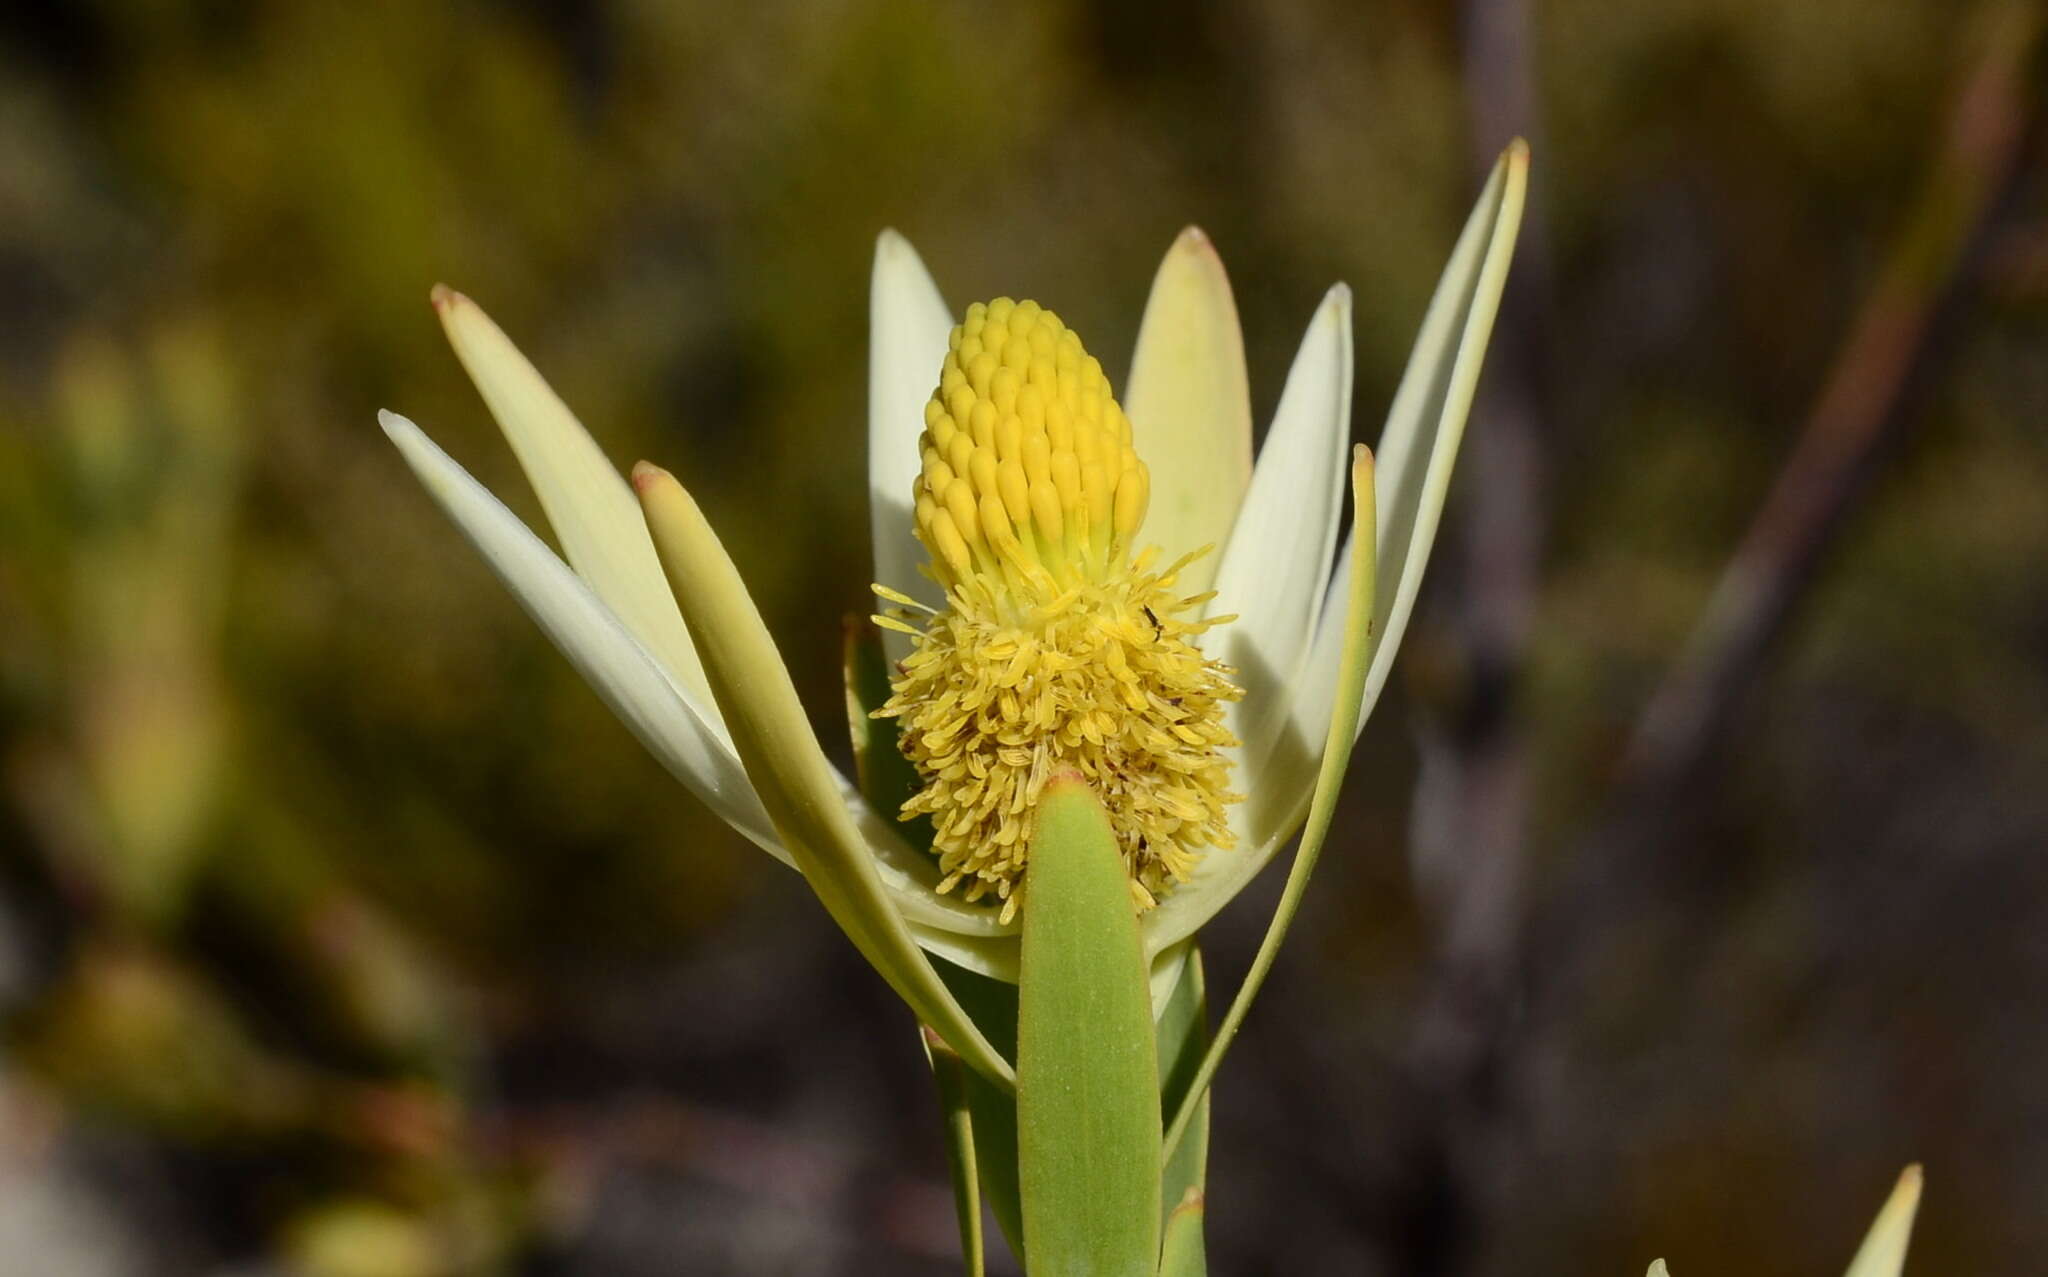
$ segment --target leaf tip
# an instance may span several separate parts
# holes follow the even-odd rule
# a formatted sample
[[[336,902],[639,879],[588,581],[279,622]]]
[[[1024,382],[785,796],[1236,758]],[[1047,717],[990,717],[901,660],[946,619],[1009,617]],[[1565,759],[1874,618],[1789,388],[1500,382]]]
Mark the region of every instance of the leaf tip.
[[[665,482],[671,484],[676,482],[672,474],[660,466],[645,460],[640,460],[635,463],[631,471],[631,481],[635,491],[645,497],[651,490]]]
[[[1077,789],[1088,790],[1089,786],[1086,777],[1078,770],[1071,768],[1065,768],[1052,773],[1046,781],[1041,792],[1044,796],[1050,797]]]

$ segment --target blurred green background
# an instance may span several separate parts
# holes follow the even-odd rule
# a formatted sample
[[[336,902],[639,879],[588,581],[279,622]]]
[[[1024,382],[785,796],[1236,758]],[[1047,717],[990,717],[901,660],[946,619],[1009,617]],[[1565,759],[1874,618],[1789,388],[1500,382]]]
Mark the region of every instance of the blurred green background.
[[[1530,223],[1423,612],[1367,741],[1305,918],[1218,1090],[1209,1250],[1220,1273],[1635,1274],[1660,1253],[1684,1276],[1836,1273],[1901,1164],[1924,1159],[1930,1182],[1913,1272],[2038,1272],[2048,1220],[2048,208],[2035,6],[1950,0],[1220,0],[1112,6],[761,0],[746,5],[26,0],[0,14],[0,1269],[32,1275],[438,1275],[956,1272],[938,1125],[910,1023],[790,875],[711,820],[615,724],[429,504],[374,425],[379,406],[408,413],[530,519],[539,513],[425,304],[437,280],[483,302],[622,463],[649,455],[696,484],[835,743],[840,617],[867,610],[863,438],[867,270],[880,227],[909,234],[955,304],[1007,292],[1056,306],[1120,380],[1154,263],[1184,223],[1204,225],[1232,268],[1262,420],[1315,300],[1338,278],[1358,290],[1356,436],[1370,442],[1483,164],[1517,131],[1536,147]],[[1681,664],[1738,543],[1785,570],[1748,660]],[[1266,882],[1207,934],[1219,984],[1243,969],[1278,883]],[[1698,667],[1711,721],[1670,737],[1643,715],[1672,670]],[[1810,521],[1752,522],[1775,489]]]

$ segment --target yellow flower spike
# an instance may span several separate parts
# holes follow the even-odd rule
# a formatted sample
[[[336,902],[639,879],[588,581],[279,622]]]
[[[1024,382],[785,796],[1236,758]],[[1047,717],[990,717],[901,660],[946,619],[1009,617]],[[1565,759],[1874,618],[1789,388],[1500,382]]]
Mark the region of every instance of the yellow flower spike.
[[[944,986],[889,897],[866,842],[843,801],[831,767],[818,744],[776,648],[737,571],[692,498],[669,472],[642,462],[632,476],[655,545],[745,769],[790,853],[834,920],[916,1014],[982,1074],[1008,1082],[1013,1072]]]
[[[945,608],[924,614],[914,648],[893,681],[894,696],[874,714],[898,721],[903,750],[925,783],[900,814],[932,816],[942,891],[1001,902],[999,920],[1007,925],[1021,906],[1030,822],[1048,777],[1073,771],[1104,796],[1137,909],[1148,909],[1190,875],[1204,848],[1231,848],[1227,749],[1238,743],[1223,725],[1223,706],[1241,695],[1220,663],[1205,658],[1192,641],[1218,619],[1183,619],[1202,600],[1178,594],[1177,578],[1194,556],[1183,557],[1164,573],[1149,570],[1153,555],[1128,556],[1143,521],[1150,486],[1106,377],[1052,311],[1003,298],[970,307],[953,334],[925,416],[924,469],[912,486],[914,507],[942,507],[994,550],[963,568],[936,526],[922,531],[933,544],[932,573],[948,588]],[[1068,474],[1070,482],[1029,485],[1025,461],[1045,474]],[[1041,398],[1046,386],[1058,396],[1048,412]],[[878,585],[885,600],[904,596]],[[890,628],[912,623],[907,611]]]

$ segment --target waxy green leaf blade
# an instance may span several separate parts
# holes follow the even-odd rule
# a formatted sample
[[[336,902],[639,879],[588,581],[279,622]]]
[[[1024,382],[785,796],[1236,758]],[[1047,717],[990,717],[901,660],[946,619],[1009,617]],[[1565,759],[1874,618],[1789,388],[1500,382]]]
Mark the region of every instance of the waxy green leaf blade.
[[[1158,1260],[1161,1228],[1159,1086],[1149,978],[1126,876],[1107,814],[1091,789],[1075,776],[1052,779],[1039,798],[1023,886],[1017,1069],[1019,1164],[1025,1238],[1035,1274],[1152,1277]]]
[[[643,462],[632,474],[662,565],[669,577],[750,781],[809,885],[843,932],[923,1022],[940,1034],[976,1070],[1002,1085],[1013,1083],[1012,1065],[998,1054],[941,981],[885,887],[873,853],[840,791],[840,783],[811,729],[786,667],[738,572],[692,497],[668,472]]]

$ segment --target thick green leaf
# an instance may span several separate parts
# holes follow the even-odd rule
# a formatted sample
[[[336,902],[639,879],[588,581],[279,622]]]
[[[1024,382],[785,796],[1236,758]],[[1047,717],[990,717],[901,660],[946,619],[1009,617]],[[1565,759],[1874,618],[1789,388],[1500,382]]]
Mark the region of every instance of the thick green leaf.
[[[1073,776],[1052,779],[1040,796],[1023,887],[1017,1067],[1019,1166],[1025,1236],[1033,1274],[1148,1277],[1156,1271],[1160,1239],[1160,1096],[1149,978],[1127,880],[1107,814],[1086,783]]]
[[[1223,1056],[1269,972],[1302,899],[1329,828],[1354,742],[1372,647],[1376,557],[1370,537],[1354,538],[1345,611],[1344,647],[1321,764],[1306,825],[1278,906],[1248,973],[1198,1067],[1188,1094],[1181,1099],[1165,1132],[1165,1155],[1176,1157]],[[1374,514],[1374,474],[1371,454],[1360,444],[1354,451],[1352,481],[1358,521],[1369,530]]]
[[[1003,1085],[1013,1080],[1011,1063],[998,1055],[937,976],[883,882],[873,852],[842,795],[839,780],[820,747],[778,651],[737,570],[693,498],[670,473],[642,461],[632,472],[648,527],[748,777],[810,887],[844,933],[922,1021],[940,1033],[971,1066]]]
[[[1205,1197],[1200,1189],[1190,1188],[1169,1215],[1166,1223],[1159,1268],[1159,1277],[1205,1277],[1206,1267],[1204,1235]]]
[[[1206,987],[1199,954],[1190,943],[1183,952],[1166,954],[1154,964],[1154,992],[1163,1111],[1172,1112],[1191,1081],[1208,1041]],[[1017,1117],[1014,1097],[970,1072],[966,1081],[980,1190],[1013,1252],[1023,1260],[1022,1219],[1017,1172]],[[954,995],[995,1048],[1007,1058],[1015,1058],[1018,999],[1017,986],[935,958],[934,965]],[[1166,1165],[1162,1177],[1162,1203],[1178,1202],[1187,1188],[1204,1185],[1208,1144],[1208,1103],[1205,1095],[1173,1160]],[[1160,971],[1171,967],[1182,973],[1162,1000]]]
[[[1156,1029],[1163,1114],[1175,1114],[1194,1081],[1209,1041],[1205,977],[1200,955],[1190,942],[1186,971],[1159,1013]],[[1188,1130],[1163,1167],[1161,1203],[1175,1210],[1188,1191],[1204,1189],[1208,1148],[1209,1100],[1206,1092],[1197,1099]]]
[[[948,1156],[963,1253],[969,1277],[984,1277],[985,1263],[979,1179],[969,1103],[966,1094],[968,1079],[974,1075],[942,1039],[928,1028],[920,1030],[940,1098],[945,1125]]]
[[[1911,1165],[1902,1173],[1891,1195],[1877,1217],[1847,1271],[1846,1277],[1898,1277],[1903,1268],[1922,1189],[1922,1173],[1919,1165]]]

